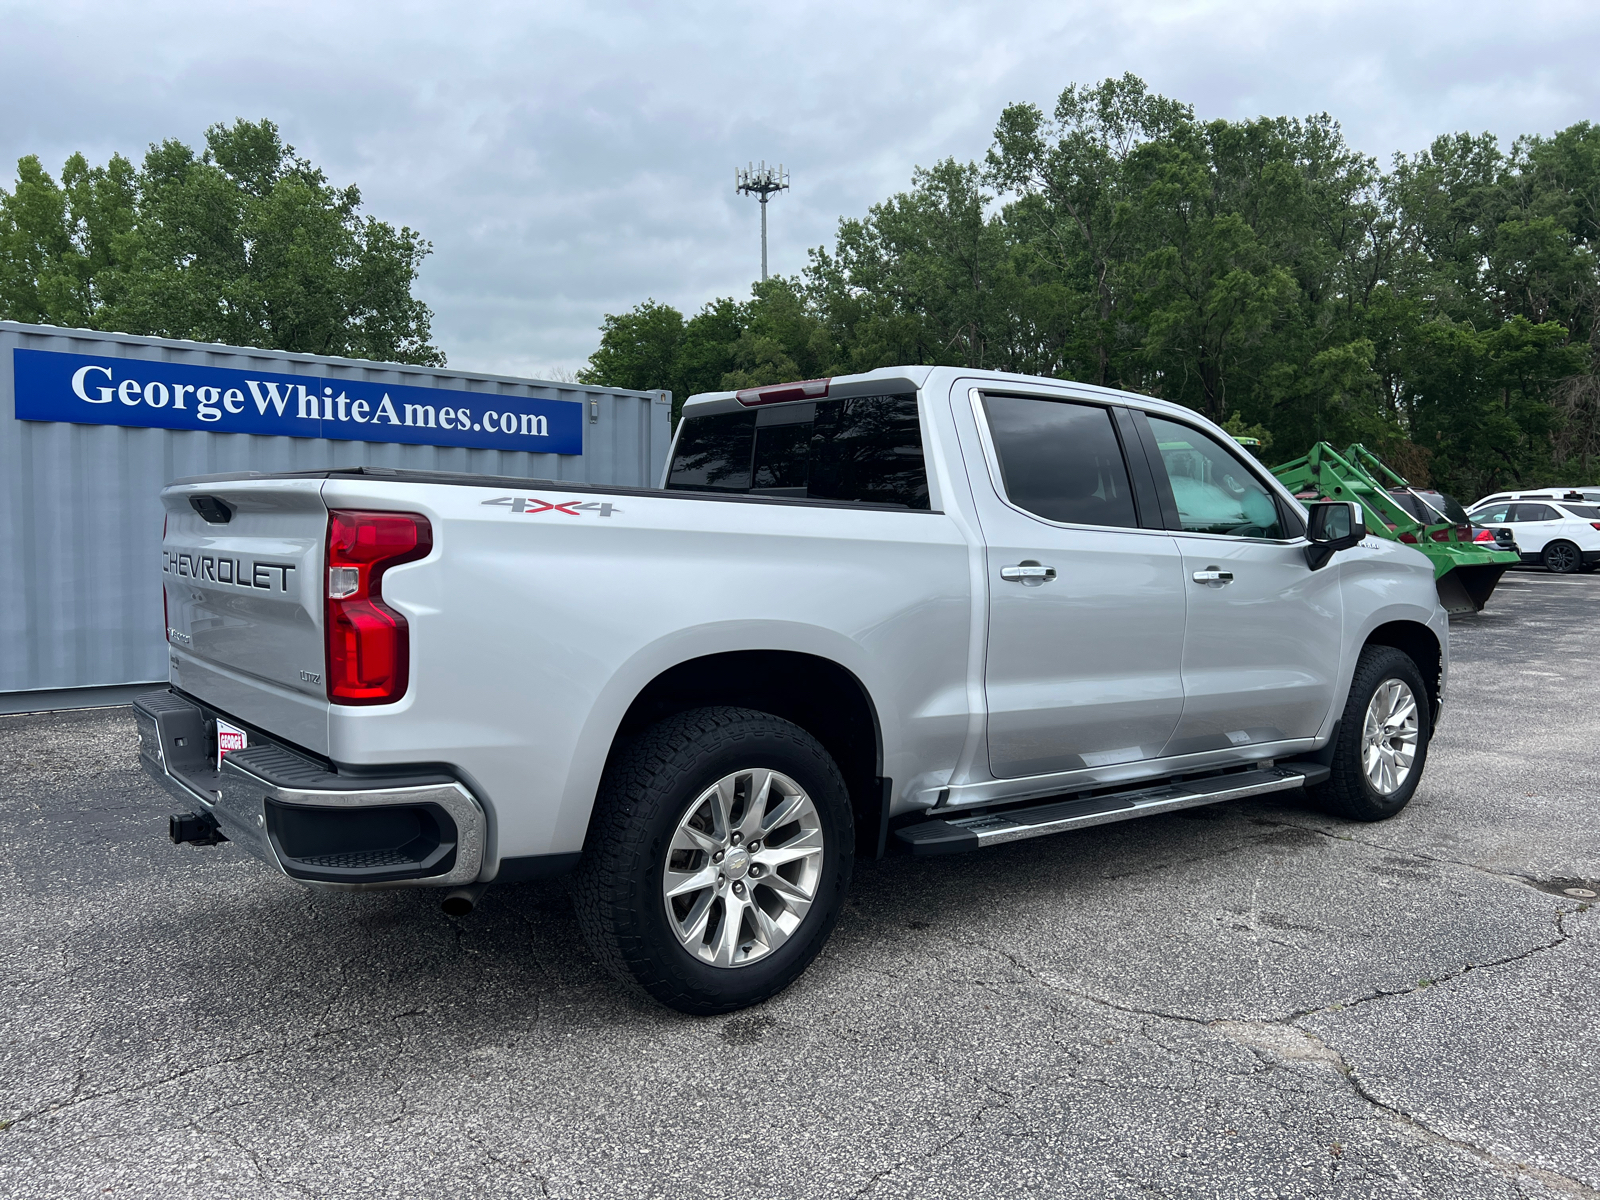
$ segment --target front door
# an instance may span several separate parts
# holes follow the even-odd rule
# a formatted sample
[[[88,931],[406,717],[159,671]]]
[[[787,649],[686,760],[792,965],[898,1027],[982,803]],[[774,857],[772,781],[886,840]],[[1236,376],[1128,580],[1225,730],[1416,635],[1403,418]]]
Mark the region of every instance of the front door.
[[[1312,572],[1306,561],[1299,517],[1280,501],[1238,452],[1195,427],[1151,415],[1147,426],[1166,474],[1157,484],[1169,489],[1188,602],[1182,669],[1185,702],[1181,721],[1164,753],[1169,756],[1310,737],[1317,733],[1333,704],[1342,649],[1342,605],[1337,561]]]
[[[1015,778],[1150,759],[1158,756],[1177,726],[1183,703],[1181,673],[1185,599],[1179,550],[1153,510],[1141,522],[1115,420],[1107,406],[1039,395],[958,395],[954,397],[963,431],[977,427],[982,454],[968,454],[968,467],[986,545],[989,616],[985,684],[988,711],[987,742],[991,771],[998,778]]]

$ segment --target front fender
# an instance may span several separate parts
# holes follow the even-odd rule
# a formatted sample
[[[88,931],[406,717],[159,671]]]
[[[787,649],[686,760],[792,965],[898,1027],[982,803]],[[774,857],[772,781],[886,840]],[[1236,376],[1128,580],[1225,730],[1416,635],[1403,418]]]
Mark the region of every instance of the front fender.
[[[1448,670],[1449,618],[1440,603],[1430,561],[1424,556],[1403,544],[1370,537],[1356,548],[1341,554],[1329,568],[1341,571],[1345,634],[1334,704],[1318,736],[1319,746],[1327,742],[1344,711],[1356,666],[1362,651],[1381,627],[1397,623],[1411,624],[1427,630],[1438,643],[1440,655],[1440,693],[1443,697]]]

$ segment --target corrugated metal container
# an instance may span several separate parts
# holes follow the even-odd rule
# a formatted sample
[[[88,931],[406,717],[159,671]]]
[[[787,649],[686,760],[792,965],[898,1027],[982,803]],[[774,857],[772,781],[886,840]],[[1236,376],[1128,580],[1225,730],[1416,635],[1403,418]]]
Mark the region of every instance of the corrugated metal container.
[[[660,480],[670,440],[670,392],[638,392],[435,369],[0,321],[0,479],[5,505],[0,518],[0,712],[5,693],[121,685],[166,679],[159,566],[162,515],[157,493],[175,478],[233,471],[283,471],[366,465],[455,471],[618,486],[652,486]],[[284,375],[302,373],[324,381],[418,387],[520,398],[581,402],[581,455],[16,419],[15,349],[133,359]]]

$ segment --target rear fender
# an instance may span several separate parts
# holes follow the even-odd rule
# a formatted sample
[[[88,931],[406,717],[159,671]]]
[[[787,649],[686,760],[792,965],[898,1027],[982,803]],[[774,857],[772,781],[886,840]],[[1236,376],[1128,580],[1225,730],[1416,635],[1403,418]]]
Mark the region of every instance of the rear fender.
[[[705,625],[678,631],[640,649],[612,676],[599,693],[582,728],[561,794],[551,841],[551,852],[579,850],[584,842],[598,786],[619,731],[633,703],[653,681],[674,667],[705,657],[743,651],[785,651],[820,658],[842,667],[859,681],[875,714],[884,712],[874,699],[873,666],[861,645],[831,630],[793,623],[740,621]],[[897,737],[897,731],[881,727],[878,738],[880,760],[886,745]]]

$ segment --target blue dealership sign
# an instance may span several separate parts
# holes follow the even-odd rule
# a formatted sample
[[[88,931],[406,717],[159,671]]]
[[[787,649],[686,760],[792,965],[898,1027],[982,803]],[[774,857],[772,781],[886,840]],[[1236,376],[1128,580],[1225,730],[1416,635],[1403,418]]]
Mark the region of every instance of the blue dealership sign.
[[[107,357],[14,348],[15,418],[24,420],[459,447],[577,455],[582,453],[582,402],[326,377],[308,372],[289,374],[212,367],[128,357]]]

